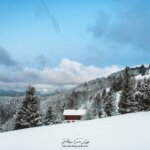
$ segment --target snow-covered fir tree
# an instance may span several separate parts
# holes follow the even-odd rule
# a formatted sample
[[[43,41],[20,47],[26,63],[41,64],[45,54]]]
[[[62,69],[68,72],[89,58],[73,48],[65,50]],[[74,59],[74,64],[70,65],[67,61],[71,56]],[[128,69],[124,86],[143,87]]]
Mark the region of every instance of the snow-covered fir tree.
[[[106,116],[106,114],[104,110],[104,102],[107,94],[106,89],[103,89],[102,92],[100,104],[98,116],[100,118],[102,118]]]
[[[150,64],[149,64],[147,69],[148,71],[146,72],[150,73]]]
[[[84,115],[82,119],[85,120],[90,120],[95,118],[95,113],[93,109],[87,109],[87,111],[85,115]]]
[[[77,93],[73,91],[74,92],[72,92],[68,95],[67,96],[68,101],[67,106],[68,109],[77,109],[77,100],[78,94]]]
[[[139,90],[141,87],[141,80],[140,80],[137,82],[136,91],[140,91]]]
[[[138,84],[138,86],[135,96],[135,98],[138,103],[138,107],[139,111],[150,111],[150,85],[149,80],[145,78],[143,82],[143,83]]]
[[[112,87],[109,92],[108,92],[106,97],[105,98],[104,106],[104,110],[107,116],[111,116],[115,115],[116,111],[115,97],[115,93],[113,92]]]
[[[139,72],[142,76],[145,75],[146,71],[146,67],[142,64],[140,67]]]
[[[45,123],[46,125],[50,125],[60,123],[60,122],[57,117],[53,110],[52,111],[52,107],[49,107],[47,111],[45,119]]]
[[[101,100],[101,96],[99,92],[94,99],[93,103],[93,107],[98,110],[100,109]]]
[[[2,129],[2,121],[0,117],[0,132]]]
[[[35,95],[36,89],[33,87],[29,85],[28,89],[27,89],[25,97],[22,103],[22,107],[19,110],[16,115],[16,120],[15,129],[19,129],[33,127],[40,126],[42,124],[41,119],[41,118],[38,111],[39,111],[39,104],[38,99]]]
[[[102,94],[102,98],[103,100],[106,96],[106,89],[103,89]]]
[[[117,92],[122,90],[122,86],[123,80],[121,74],[120,76],[114,79],[113,80],[112,85],[113,91]]]
[[[133,81],[129,74],[129,67],[126,67],[124,71],[123,80],[123,85],[121,94],[119,104],[119,112],[122,114],[132,112],[136,110],[134,110],[135,108],[136,102],[134,100],[133,94],[134,92]]]
[[[98,93],[95,98],[93,102],[93,105],[91,109],[95,110],[92,112],[94,112],[93,116],[94,114],[96,118],[97,117],[102,118],[104,115],[103,111],[104,113],[103,106],[103,100],[100,93]]]

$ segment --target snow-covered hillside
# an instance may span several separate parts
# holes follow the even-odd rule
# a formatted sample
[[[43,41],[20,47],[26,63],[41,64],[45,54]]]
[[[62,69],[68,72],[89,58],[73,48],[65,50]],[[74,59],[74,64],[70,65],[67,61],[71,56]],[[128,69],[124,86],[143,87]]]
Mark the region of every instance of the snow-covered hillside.
[[[113,115],[119,114],[118,113],[118,109],[119,109],[118,105],[120,100],[120,97],[124,81],[122,80],[124,80],[123,75],[124,77],[124,70],[120,71],[112,74],[106,78],[98,78],[94,80],[87,82],[65,91],[56,93],[49,96],[48,93],[50,92],[46,93],[48,89],[43,89],[46,95],[37,95],[40,102],[40,109],[39,109],[43,122],[49,107],[52,107],[53,110],[60,122],[64,120],[63,119],[62,114],[64,109],[86,109],[88,113],[85,118],[88,119],[94,119],[94,118],[106,116],[107,114],[105,113],[104,106],[108,105],[108,101],[111,96],[108,96],[109,94],[112,95],[113,100],[110,101],[114,101],[115,109],[117,109],[113,111]],[[0,97],[0,132],[9,131],[14,129],[15,123],[15,116],[17,111],[20,107],[22,103],[22,101],[24,97]],[[149,68],[145,68],[145,73],[142,73],[140,67],[135,67],[137,68],[130,68],[128,73],[132,76],[131,77],[135,76],[134,85],[134,93],[132,93],[133,97],[140,92],[138,91],[139,87],[137,89],[137,86],[139,86],[144,82],[144,78],[150,79],[150,69]],[[113,93],[109,92],[111,88],[112,90],[113,88]],[[150,80],[149,79],[148,83],[150,87]],[[104,92],[106,89],[106,93]],[[140,84],[138,83],[141,82]]]
[[[87,121],[67,124],[55,125],[45,127],[41,127],[16,131],[13,131],[5,133],[0,133],[0,149],[3,150],[62,150],[73,149],[96,150],[150,150],[150,141],[149,143],[150,131],[149,129],[150,125],[150,112],[140,112],[142,113],[137,113],[122,115],[100,119],[96,119],[91,121]],[[62,143],[64,145],[82,145],[86,144],[87,147],[78,148],[72,147],[68,148],[66,147],[62,147]],[[78,143],[71,143],[78,138],[82,139],[78,139]]]

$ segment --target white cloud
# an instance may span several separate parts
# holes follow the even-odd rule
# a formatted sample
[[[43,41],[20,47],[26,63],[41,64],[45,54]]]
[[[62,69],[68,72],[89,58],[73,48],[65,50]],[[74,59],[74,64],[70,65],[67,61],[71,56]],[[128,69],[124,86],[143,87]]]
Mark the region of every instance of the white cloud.
[[[46,82],[52,84],[79,84],[84,82],[87,81],[97,78],[102,77],[106,77],[110,74],[120,70],[120,67],[119,67],[115,65],[109,66],[111,67],[100,68],[93,66],[85,66],[82,64],[78,62],[67,59],[62,59],[60,63],[57,68],[45,68],[44,70],[40,71],[40,75],[39,76],[42,82]]]
[[[102,77],[106,77],[112,73],[119,71],[121,68],[115,65],[103,68],[99,68],[94,66],[85,66],[82,64],[78,62],[67,59],[62,59],[60,63],[57,67],[53,68],[48,67],[43,69],[44,70],[40,70],[33,68],[25,68],[19,69],[16,71],[10,70],[12,71],[6,72],[2,72],[4,73],[0,74],[0,85],[3,85],[3,87],[8,87],[12,88],[14,85],[14,88],[21,87],[23,87],[29,83],[33,83],[36,86],[41,87],[51,85],[56,86],[61,85],[59,86],[72,85],[76,85],[80,84],[84,82],[90,81],[90,80]]]

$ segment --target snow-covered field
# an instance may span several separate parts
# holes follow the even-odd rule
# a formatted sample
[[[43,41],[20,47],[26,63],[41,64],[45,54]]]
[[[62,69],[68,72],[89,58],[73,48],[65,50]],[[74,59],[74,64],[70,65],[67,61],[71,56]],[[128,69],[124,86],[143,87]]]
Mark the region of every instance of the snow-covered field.
[[[138,113],[123,115],[101,119],[97,119],[90,121],[86,121],[74,123],[55,125],[51,126],[34,128],[8,132],[6,133],[0,133],[0,149],[3,150],[63,150],[74,149],[79,150],[77,149],[90,150],[150,150],[150,112],[142,112]],[[62,143],[65,145],[85,145],[88,147],[62,147]],[[78,140],[78,143],[75,143],[74,140]],[[80,137],[82,139],[76,139]],[[73,143],[68,144],[72,141]]]

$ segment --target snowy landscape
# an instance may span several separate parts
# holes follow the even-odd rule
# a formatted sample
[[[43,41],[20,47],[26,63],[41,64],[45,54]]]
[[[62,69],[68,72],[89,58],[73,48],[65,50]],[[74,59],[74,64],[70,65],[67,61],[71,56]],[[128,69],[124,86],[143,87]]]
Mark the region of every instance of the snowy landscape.
[[[49,95],[39,94],[33,86],[29,85],[22,96],[0,96],[0,118],[1,132],[7,132],[5,133],[0,133],[1,146],[3,150],[21,150],[32,149],[39,150],[43,149],[45,150],[52,149],[56,150],[71,149],[76,149],[99,150],[99,149],[106,150],[150,150],[150,144],[149,140],[150,132],[149,128],[150,122],[150,65],[141,65],[136,67],[127,67],[121,71],[115,72],[107,77],[98,78],[81,84],[75,87],[65,90],[60,93],[54,93]]]
[[[41,0],[0,0],[0,150],[95,150],[150,150],[150,129],[150,58],[150,0],[93,0]]]
[[[150,145],[149,138],[150,132],[149,128],[150,122],[150,112],[141,112],[139,113],[135,113],[100,119],[95,119],[90,121],[86,121],[74,123],[65,124],[48,126],[29,129],[24,129],[17,131],[13,131],[5,133],[0,133],[1,149],[4,150],[21,150],[19,149],[26,150],[40,150],[42,149],[47,150],[51,149],[56,150],[74,149],[97,150],[121,150],[119,149],[126,150],[150,150]],[[86,147],[81,147],[86,139],[88,143]],[[74,143],[74,140],[79,138],[78,143]],[[63,147],[64,145],[71,146],[73,145],[75,147]]]
[[[56,93],[49,96],[45,95],[40,95],[36,92],[34,87],[28,87],[26,92],[24,92],[26,96],[19,96],[11,97],[1,96],[0,107],[1,128],[1,132],[17,129],[27,128],[46,125],[61,124],[67,122],[74,122],[77,118],[82,121],[94,119],[99,118],[99,119],[111,116],[121,115],[122,114],[146,111],[150,111],[150,99],[149,101],[150,93],[150,85],[149,76],[150,78],[149,70],[149,66],[145,67],[144,65],[140,65],[142,66],[131,68],[127,67],[123,70],[112,74],[105,78],[98,78],[94,80],[87,82],[75,87],[65,91],[61,93]],[[69,118],[65,115],[69,115],[78,115],[73,117],[73,119],[68,120]],[[78,117],[80,114],[81,113],[81,117]],[[74,121],[74,117],[76,118]],[[64,118],[68,118],[67,120]]]

